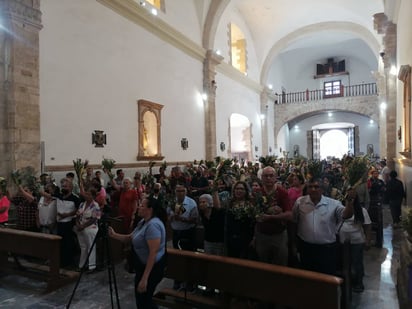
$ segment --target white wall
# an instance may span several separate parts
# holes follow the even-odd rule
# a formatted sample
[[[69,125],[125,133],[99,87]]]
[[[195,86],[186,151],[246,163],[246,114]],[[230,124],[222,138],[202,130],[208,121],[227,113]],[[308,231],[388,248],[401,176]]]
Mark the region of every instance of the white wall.
[[[229,131],[229,122],[230,116],[234,113],[240,114],[248,118],[252,126],[252,149],[254,153],[254,146],[258,146],[259,151],[253,155],[260,155],[262,147],[261,142],[261,128],[259,95],[253,91],[243,87],[241,85],[219,73],[216,77],[217,86],[216,103],[216,136],[218,144],[222,141],[224,141],[226,145],[229,145],[228,135]]]
[[[410,17],[412,10],[412,2],[407,0],[402,0],[400,3],[397,19],[397,66],[399,70],[401,65],[408,65],[412,66],[412,20]],[[401,164],[396,166],[400,179],[405,183],[407,194],[407,205],[412,205],[412,169],[410,164]],[[403,83],[398,80],[397,87],[398,91],[397,100],[397,128],[401,125],[403,126],[402,121],[404,117],[403,100]],[[398,158],[402,157],[398,153],[399,151],[403,151],[405,145],[397,142],[397,152]]]
[[[285,126],[282,126],[276,139],[275,150],[275,155],[277,155],[279,157],[284,157],[283,155],[283,151],[287,151],[291,149],[288,148],[289,138],[289,129],[287,124],[283,125]]]
[[[190,57],[115,13],[95,1],[72,0],[68,1],[45,0],[41,2],[42,18],[44,27],[40,32],[40,82],[41,140],[45,142],[46,156],[46,165],[60,165],[71,164],[73,159],[78,158],[88,159],[95,164],[101,162],[103,156],[112,158],[121,163],[131,163],[136,162],[138,143],[137,100],[144,99],[165,105],[162,112],[162,154],[170,161],[204,158],[204,113],[199,94],[202,90],[202,63]],[[91,135],[94,130],[103,130],[107,135],[107,145],[103,148],[95,148],[91,141]],[[180,146],[181,137],[188,138],[191,152],[183,151]]]
[[[274,84],[274,90],[279,93],[282,86],[285,87],[287,92],[300,92],[307,89],[314,90],[323,88],[323,82],[332,79],[313,79],[316,74],[316,64],[323,64],[327,63],[327,58],[333,58],[337,60],[345,60],[346,70],[351,74],[332,78],[334,80],[341,79],[344,86],[365,83],[374,83],[375,81],[372,75],[371,71],[377,70],[377,63],[376,58],[368,46],[363,41],[357,40],[350,40],[344,43],[327,46],[330,51],[331,55],[325,55],[322,46],[318,47],[296,49],[284,52],[277,57],[270,69],[269,78],[270,82]],[[361,61],[356,55],[363,54],[369,55],[368,62]],[[283,75],[280,78],[279,74]]]
[[[190,39],[200,45],[202,44],[203,26],[210,0],[205,1],[189,0],[183,0],[175,1],[165,0],[165,12],[159,11],[157,16]]]
[[[253,38],[251,35],[246,23],[238,12],[237,9],[233,8],[232,4],[229,4],[225,11],[222,15],[219,21],[214,42],[214,46],[215,50],[219,50],[223,53],[220,55],[224,58],[223,62],[230,63],[230,48],[229,27],[230,23],[233,23],[240,28],[245,37],[246,41],[247,55],[247,71],[248,77],[256,81],[259,81],[260,75]]]

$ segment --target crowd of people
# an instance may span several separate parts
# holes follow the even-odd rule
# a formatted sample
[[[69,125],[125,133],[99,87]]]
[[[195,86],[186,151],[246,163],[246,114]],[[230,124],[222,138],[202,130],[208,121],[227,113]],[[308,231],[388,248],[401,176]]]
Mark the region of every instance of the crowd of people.
[[[222,255],[305,269],[335,275],[338,271],[338,245],[349,239],[351,243],[353,286],[355,292],[363,292],[363,250],[371,245],[371,224],[379,220],[383,204],[388,204],[391,210],[394,228],[399,226],[402,200],[405,196],[405,190],[395,171],[388,171],[384,161],[371,163],[368,170],[355,186],[349,186],[343,161],[320,162],[321,170],[316,176],[308,167],[309,162],[273,162],[264,166],[257,164],[244,167],[233,161],[228,165],[227,160],[209,168],[204,164],[189,164],[185,167],[175,166],[166,174],[166,166],[162,165],[157,174],[136,172],[133,178],[126,177],[123,170],[117,169],[115,177],[105,181],[100,170],[87,169],[84,177],[77,179],[71,171],[57,185],[48,174],[40,175],[40,189],[35,191],[27,186],[19,185],[17,193],[11,196],[4,187],[0,193],[0,224],[7,223],[10,204],[14,205],[17,215],[17,229],[61,235],[61,267],[77,267],[92,272],[96,270],[96,248],[91,248],[99,228],[99,221],[103,215],[122,218],[122,226],[119,230],[109,229],[109,236],[121,241],[132,248],[129,264],[136,274],[136,306],[148,306],[155,288],[162,278],[168,238],[174,248],[193,251],[201,249],[208,254]],[[174,282],[174,289],[192,289],[196,288],[181,282]],[[383,235],[377,231],[375,245],[382,247]],[[199,227],[202,227],[203,242],[199,246],[198,237]],[[208,289],[207,293],[213,293],[213,289]]]

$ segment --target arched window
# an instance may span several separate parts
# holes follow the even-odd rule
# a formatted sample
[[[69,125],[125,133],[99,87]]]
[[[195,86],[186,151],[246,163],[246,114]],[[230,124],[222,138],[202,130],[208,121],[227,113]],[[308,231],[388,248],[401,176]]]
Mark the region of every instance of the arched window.
[[[148,3],[159,10],[163,11],[164,13],[165,11],[165,0],[146,0],[144,1]]]
[[[161,134],[160,130],[161,126],[161,111],[164,105],[162,105],[144,100],[138,100],[138,110],[139,144],[139,148],[137,158],[139,160],[161,160],[164,158],[161,154]]]
[[[246,44],[246,40],[242,31],[235,24],[231,23],[230,26],[230,44],[231,42],[230,51],[230,64],[241,72],[247,74],[247,57]]]

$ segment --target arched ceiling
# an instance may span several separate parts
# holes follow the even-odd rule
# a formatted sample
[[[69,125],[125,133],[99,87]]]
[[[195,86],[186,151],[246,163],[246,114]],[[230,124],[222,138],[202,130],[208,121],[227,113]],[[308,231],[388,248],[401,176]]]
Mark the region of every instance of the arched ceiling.
[[[299,29],[315,24],[330,22],[347,22],[356,24],[367,29],[371,33],[376,33],[373,28],[373,14],[380,13],[384,11],[383,0],[317,0],[313,1],[303,0],[231,0],[232,3],[238,10],[244,18],[253,37],[254,43],[257,51],[261,53],[260,57],[265,58],[265,56],[275,43],[289,34]],[[326,30],[318,34],[312,35],[310,44],[322,44],[329,38]],[[343,36],[342,39],[348,39],[348,37]],[[335,37],[335,41],[339,39],[339,37]]]
[[[373,15],[384,11],[383,0],[282,0],[231,0],[229,6],[226,1],[225,6],[237,10],[243,17],[250,31],[261,68],[261,82],[264,82],[273,60],[278,54],[299,49],[304,55],[304,50],[317,48],[318,53],[311,53],[312,59],[306,59],[309,61],[329,57],[331,54],[329,49],[334,45],[340,46],[340,54],[348,56],[356,55],[361,62],[371,63],[371,54],[375,55],[377,61],[381,39],[373,28]],[[341,47],[347,42],[354,42],[358,42],[363,49],[366,45],[372,52],[357,55],[352,43],[346,49]]]

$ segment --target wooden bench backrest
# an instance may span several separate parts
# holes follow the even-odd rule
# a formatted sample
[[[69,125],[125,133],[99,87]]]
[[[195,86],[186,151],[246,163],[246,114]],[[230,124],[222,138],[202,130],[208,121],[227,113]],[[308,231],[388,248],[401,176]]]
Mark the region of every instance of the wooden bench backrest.
[[[56,235],[46,234],[6,228],[0,228],[0,251],[6,251],[18,254],[22,254],[40,258],[49,258],[52,256],[59,256],[60,248],[60,243],[61,237]]]
[[[271,303],[286,305],[296,308],[340,308],[341,288],[343,280],[337,277],[298,269],[252,261],[211,255],[168,248],[167,268],[166,277],[216,288],[226,292],[234,296],[252,298]]]

